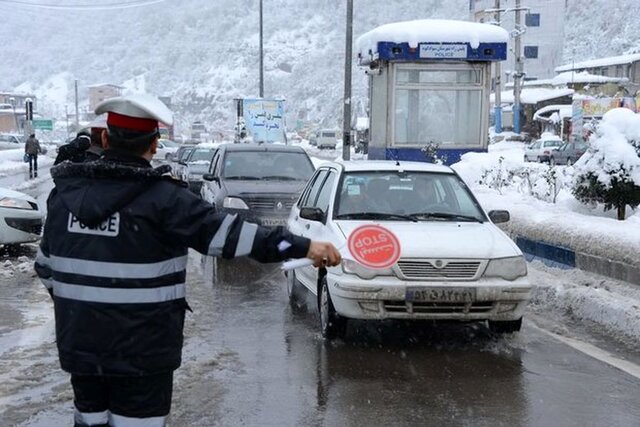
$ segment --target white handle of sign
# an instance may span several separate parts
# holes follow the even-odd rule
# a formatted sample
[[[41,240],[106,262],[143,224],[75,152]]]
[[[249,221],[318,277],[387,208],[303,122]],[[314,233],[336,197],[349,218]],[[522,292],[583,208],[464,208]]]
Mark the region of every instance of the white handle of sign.
[[[295,259],[287,261],[282,264],[281,269],[284,271],[289,271],[297,268],[301,268],[307,266],[313,265],[313,260],[312,260],[308,258],[302,258],[298,259]]]

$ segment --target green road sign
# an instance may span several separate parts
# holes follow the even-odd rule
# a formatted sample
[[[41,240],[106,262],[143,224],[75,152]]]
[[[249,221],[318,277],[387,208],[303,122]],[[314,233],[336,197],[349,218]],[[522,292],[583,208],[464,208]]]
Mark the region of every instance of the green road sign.
[[[34,129],[47,130],[53,130],[53,120],[45,119],[35,119],[32,121],[32,125]]]

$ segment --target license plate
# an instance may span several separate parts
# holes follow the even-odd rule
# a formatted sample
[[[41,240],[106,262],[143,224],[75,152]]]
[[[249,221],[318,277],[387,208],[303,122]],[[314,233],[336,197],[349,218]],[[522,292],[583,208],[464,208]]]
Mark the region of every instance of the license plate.
[[[455,287],[447,288],[436,288],[420,287],[418,288],[407,288],[406,293],[406,300],[412,302],[473,302],[476,298],[476,288],[459,288]]]
[[[265,218],[261,220],[262,225],[267,226],[282,226],[286,225],[287,219],[285,218]]]

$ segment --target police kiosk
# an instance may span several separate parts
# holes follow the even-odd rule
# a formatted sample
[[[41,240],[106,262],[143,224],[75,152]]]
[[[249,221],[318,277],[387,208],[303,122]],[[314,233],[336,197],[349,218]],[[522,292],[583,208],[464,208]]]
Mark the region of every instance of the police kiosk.
[[[487,150],[488,140],[489,98],[491,87],[491,62],[506,59],[508,35],[506,30],[493,25],[461,21],[428,19],[383,25],[359,37],[357,43],[359,64],[365,67],[369,78],[369,103],[370,125],[368,159],[428,161],[429,150],[436,150],[437,156],[449,164],[456,163],[465,152],[481,152]]]

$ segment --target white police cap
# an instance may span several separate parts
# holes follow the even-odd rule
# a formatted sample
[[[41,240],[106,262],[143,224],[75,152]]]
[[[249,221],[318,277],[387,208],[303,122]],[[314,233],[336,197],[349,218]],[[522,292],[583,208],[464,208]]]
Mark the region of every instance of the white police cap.
[[[95,112],[97,115],[107,113],[107,124],[111,126],[115,126],[136,131],[147,132],[157,129],[159,121],[170,127],[173,123],[173,116],[170,110],[157,98],[147,94],[135,94],[108,99],[102,102],[96,107]]]
[[[97,117],[86,126],[86,128],[94,129],[95,128],[102,129],[106,129],[107,127],[107,114],[103,114]]]

